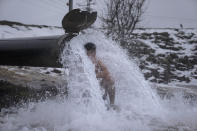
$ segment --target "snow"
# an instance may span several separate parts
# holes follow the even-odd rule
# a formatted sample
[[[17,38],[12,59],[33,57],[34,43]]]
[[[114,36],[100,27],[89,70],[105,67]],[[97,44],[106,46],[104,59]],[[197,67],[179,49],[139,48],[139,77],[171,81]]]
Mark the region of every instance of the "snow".
[[[0,38],[2,39],[11,38],[32,37],[42,36],[57,35],[62,35],[64,34],[64,30],[62,29],[57,28],[53,27],[49,28],[42,28],[30,27],[26,28],[28,27],[18,26],[14,26],[14,29],[13,27],[5,26],[0,25]]]
[[[188,44],[188,40],[184,39],[181,39],[174,35],[178,32],[173,29],[167,29],[163,28],[165,29],[151,29],[139,30],[135,30],[134,33],[140,33],[138,34],[147,33],[152,33],[156,32],[160,33],[167,32],[169,33],[171,38],[173,38],[175,42],[180,43],[182,44],[180,45],[176,45],[175,43],[174,47],[180,47],[184,48],[184,50],[179,52],[175,52],[171,50],[167,49],[163,49],[159,48],[159,46],[155,44],[154,43],[153,45],[151,40],[140,40],[149,46],[153,49],[155,49],[157,55],[158,54],[165,54],[169,52],[173,52],[175,53],[182,54],[190,56],[192,55],[191,52],[192,54],[191,50],[194,49],[195,45],[193,44]],[[197,36],[197,32],[196,32],[197,30],[193,29],[187,29],[183,30],[185,29],[181,30],[186,33],[185,35],[193,33]],[[192,40],[196,40],[194,39],[189,39]],[[162,44],[161,42],[160,44]]]
[[[196,55],[196,51],[194,49],[196,48],[196,44],[197,38],[196,40],[197,34],[197,29],[159,29],[153,28],[151,29],[138,29],[133,32],[138,35],[137,38],[140,42],[141,41],[151,49],[152,49],[156,52],[152,54],[155,56],[153,57],[158,57],[158,55],[163,55],[162,59],[164,59],[171,54],[176,54],[178,58],[176,58],[170,59],[175,63],[180,61],[177,60],[181,59],[184,61],[186,60],[182,59],[187,57],[190,60],[194,60],[194,59]],[[179,67],[180,69],[183,65],[183,69],[178,70],[174,65],[170,65],[170,68],[172,68],[171,72],[176,76],[182,78],[180,77],[185,77],[190,79],[191,81],[187,83],[188,82],[180,82],[180,80],[176,80],[176,79],[172,80],[172,82],[168,83],[173,85],[176,84],[191,85],[189,84],[196,85],[197,85],[197,80],[194,76],[197,68],[195,64],[193,68],[194,69],[187,69],[187,65],[182,63],[179,63]],[[140,60],[141,61],[145,61],[147,65],[145,65],[147,69],[143,69],[142,72],[146,74],[149,72],[149,68],[152,69],[158,69],[156,70],[161,73],[158,74],[163,74],[164,70],[165,67],[162,66],[157,63],[158,64],[153,64],[153,63],[146,60],[147,57],[149,57],[148,55],[144,55]],[[167,38],[167,40],[157,40],[155,43],[156,35],[159,39],[165,37]],[[169,42],[174,45],[171,45],[167,48],[168,41]],[[159,45],[161,45],[165,48],[160,48]],[[165,32],[166,36],[161,34]],[[153,79],[153,77],[150,77],[149,80]],[[152,38],[147,37],[148,36],[149,36],[151,35]],[[140,36],[145,36],[145,38]],[[147,35],[145,34],[149,34],[149,35]],[[168,38],[173,38],[171,39]]]

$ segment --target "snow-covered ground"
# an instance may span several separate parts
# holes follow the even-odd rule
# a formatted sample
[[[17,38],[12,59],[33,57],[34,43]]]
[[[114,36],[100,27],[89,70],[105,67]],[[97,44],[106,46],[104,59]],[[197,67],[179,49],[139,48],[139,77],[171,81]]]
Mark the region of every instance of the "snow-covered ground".
[[[64,34],[64,30],[59,28],[52,27],[48,28],[41,28],[31,27],[17,26],[17,25],[13,27],[0,25],[0,37],[1,39],[12,38],[17,38],[30,37],[45,36],[58,35],[62,35]]]
[[[175,85],[181,83],[186,85],[188,84],[197,85],[197,72],[196,68],[197,48],[197,29],[142,29],[140,30],[134,30],[134,38],[138,40],[132,44],[127,47],[132,55],[138,59],[142,70],[148,80],[158,83],[166,83]]]

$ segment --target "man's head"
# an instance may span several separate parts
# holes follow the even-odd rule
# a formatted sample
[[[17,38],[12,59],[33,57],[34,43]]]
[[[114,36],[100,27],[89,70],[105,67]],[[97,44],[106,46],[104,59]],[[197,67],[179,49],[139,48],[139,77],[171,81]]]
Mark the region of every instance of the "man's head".
[[[89,56],[94,56],[95,58],[96,52],[96,45],[90,42],[84,45],[85,50],[86,49],[88,57]]]

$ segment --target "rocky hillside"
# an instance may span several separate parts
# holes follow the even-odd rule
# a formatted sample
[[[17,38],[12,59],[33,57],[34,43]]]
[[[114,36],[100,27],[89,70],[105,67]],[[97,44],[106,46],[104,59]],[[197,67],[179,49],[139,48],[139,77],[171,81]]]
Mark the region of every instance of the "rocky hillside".
[[[197,85],[197,30],[195,29],[141,29],[137,29],[133,34],[133,39],[131,43],[122,43],[123,47],[128,49],[129,55],[137,60],[139,66],[144,74],[145,78],[152,82],[169,84],[170,83],[178,83],[187,84],[187,83]]]

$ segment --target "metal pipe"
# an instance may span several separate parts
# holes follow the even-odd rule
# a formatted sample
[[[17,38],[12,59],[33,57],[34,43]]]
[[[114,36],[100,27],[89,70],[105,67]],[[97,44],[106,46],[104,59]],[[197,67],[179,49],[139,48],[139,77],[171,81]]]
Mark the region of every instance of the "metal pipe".
[[[90,0],[87,0],[87,11],[90,11]]]
[[[73,0],[69,0],[69,11],[73,10]]]
[[[42,37],[28,38],[12,39],[8,39],[0,40],[0,65],[22,66],[26,66],[43,67],[62,67],[62,65],[59,61],[59,57],[61,52],[61,49],[66,42],[71,40],[74,36],[75,35],[65,35],[63,36],[54,36]]]

